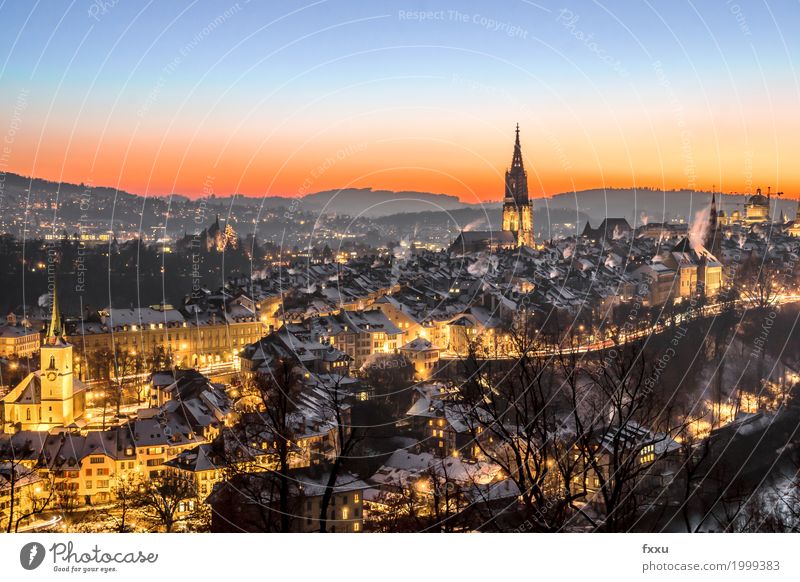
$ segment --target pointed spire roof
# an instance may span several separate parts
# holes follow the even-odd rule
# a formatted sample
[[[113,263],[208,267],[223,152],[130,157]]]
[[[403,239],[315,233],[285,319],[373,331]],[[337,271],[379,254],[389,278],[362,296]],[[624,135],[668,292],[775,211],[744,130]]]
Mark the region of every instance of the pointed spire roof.
[[[51,319],[47,330],[46,339],[47,343],[53,344],[62,338],[63,330],[60,311],[57,298],[57,286],[54,282],[51,315]]]
[[[517,124],[515,131],[516,135],[511,167],[506,170],[505,179],[505,193],[504,202],[507,204],[514,204],[518,206],[529,204],[528,194],[527,177],[524,169],[521,149],[519,124]]]
[[[523,169],[523,163],[521,151],[520,138],[520,132],[519,125],[517,122],[515,132],[516,136],[511,166],[512,169],[518,168]]]

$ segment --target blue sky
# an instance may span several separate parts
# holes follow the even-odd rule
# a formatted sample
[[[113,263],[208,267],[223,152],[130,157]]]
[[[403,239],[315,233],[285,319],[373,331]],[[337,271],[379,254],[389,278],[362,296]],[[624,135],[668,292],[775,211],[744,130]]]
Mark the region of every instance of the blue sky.
[[[319,182],[330,188],[342,181],[396,188],[436,189],[491,198],[493,172],[509,155],[509,136],[516,120],[526,129],[526,153],[546,195],[569,187],[656,181],[671,186],[729,184],[731,190],[746,188],[744,174],[757,171],[767,183],[800,187],[800,178],[788,160],[799,153],[796,113],[800,92],[794,60],[800,53],[796,30],[800,8],[798,2],[755,3],[717,2],[460,2],[137,2],[98,0],[90,2],[4,2],[0,7],[0,81],[4,87],[0,112],[0,128],[11,123],[20,91],[26,96],[25,120],[8,168],[56,179],[113,181],[132,189],[197,191],[202,180],[196,169],[215,164],[226,188],[291,194],[294,183],[327,152],[355,141],[375,144]],[[469,155],[430,146],[433,139],[466,146]],[[698,165],[698,175],[691,179],[684,143],[690,132],[691,165]],[[382,146],[382,139],[404,140],[409,149]]]

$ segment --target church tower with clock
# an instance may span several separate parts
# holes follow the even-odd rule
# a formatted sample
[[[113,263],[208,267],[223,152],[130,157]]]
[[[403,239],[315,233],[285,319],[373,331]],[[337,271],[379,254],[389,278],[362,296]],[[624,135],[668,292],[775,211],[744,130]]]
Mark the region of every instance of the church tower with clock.
[[[83,411],[82,403],[76,405],[74,377],[72,368],[73,362],[73,346],[65,341],[63,334],[63,328],[57,298],[54,290],[51,319],[44,342],[41,347],[40,354],[41,410],[41,424],[52,426],[69,426]]]
[[[44,341],[40,348],[40,369],[29,374],[18,385],[2,398],[2,431],[8,433],[13,433],[20,430],[45,431],[53,429],[74,427],[76,421],[83,416],[85,408],[85,386],[73,376],[73,346],[65,340],[60,312],[56,295],[54,289],[51,318]]]

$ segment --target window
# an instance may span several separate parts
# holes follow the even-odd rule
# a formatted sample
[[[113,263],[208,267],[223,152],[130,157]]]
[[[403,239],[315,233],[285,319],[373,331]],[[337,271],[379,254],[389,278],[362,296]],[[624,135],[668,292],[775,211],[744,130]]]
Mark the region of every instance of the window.
[[[90,457],[90,464],[102,464],[104,461],[104,457],[100,456],[102,457]]]
[[[360,529],[360,524],[359,522],[355,522],[353,525],[353,531],[355,532],[359,532],[361,528]]]
[[[358,493],[355,493],[354,496],[354,500],[353,498],[354,503],[359,503],[360,501],[360,497]]]
[[[98,487],[101,488],[108,488],[109,486],[109,480],[99,480],[98,483]]]
[[[87,490],[91,490],[92,488],[92,481],[87,481],[85,487]]]
[[[93,469],[90,468],[86,469],[86,475],[87,477],[91,477],[92,475],[92,470]]]
[[[349,508],[345,507],[343,507],[342,510],[342,519],[349,519]]]

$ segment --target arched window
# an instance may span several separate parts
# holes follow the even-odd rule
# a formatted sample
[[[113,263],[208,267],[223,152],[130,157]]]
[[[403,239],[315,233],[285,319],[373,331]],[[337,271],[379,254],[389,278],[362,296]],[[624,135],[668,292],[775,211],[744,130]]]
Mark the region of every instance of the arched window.
[[[47,369],[53,370],[57,369],[56,368],[54,355],[51,355],[50,360],[49,368]]]
[[[31,411],[29,407],[26,411],[26,420],[29,421],[31,420]]]

